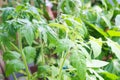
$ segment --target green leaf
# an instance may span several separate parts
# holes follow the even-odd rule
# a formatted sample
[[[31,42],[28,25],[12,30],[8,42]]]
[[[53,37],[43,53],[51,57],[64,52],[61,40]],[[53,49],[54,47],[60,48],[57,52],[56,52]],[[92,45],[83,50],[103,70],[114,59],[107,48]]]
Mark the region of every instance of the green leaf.
[[[24,33],[25,38],[28,44],[31,45],[32,45],[32,43],[34,40],[34,34],[32,28],[27,28]]]
[[[47,24],[52,27],[56,27],[66,31],[68,31],[68,28],[62,24],[54,23],[49,23],[51,24]]]
[[[102,3],[105,7],[107,10],[107,5],[105,0],[101,0]]]
[[[73,42],[71,40],[67,39],[61,39],[60,41],[59,39],[59,43],[56,45],[56,49],[55,52],[60,53],[64,51],[66,51],[70,49],[70,48],[74,46]]]
[[[110,47],[112,51],[116,56],[120,61],[120,45],[116,42],[111,41],[113,40],[107,39],[107,43],[109,47]]]
[[[91,60],[91,56],[90,55],[87,51],[83,46],[80,45],[82,44],[78,45],[78,47],[86,58],[89,60]]]
[[[19,19],[19,22],[23,22],[22,23],[24,27],[22,30],[22,32],[26,40],[29,45],[33,45],[32,44],[34,40],[34,36],[33,27],[31,22],[25,19]]]
[[[37,14],[35,15],[39,15],[39,13],[36,7],[32,6],[30,6],[29,9],[31,12],[32,13]]]
[[[98,72],[91,68],[87,69],[91,72],[90,73],[94,74],[97,79],[98,77],[98,80],[105,80],[97,73]],[[96,78],[95,80],[97,80]]]
[[[40,65],[42,66],[38,66],[38,73],[39,75],[42,74],[48,73],[50,70],[50,66],[46,65]]]
[[[112,28],[110,21],[106,18],[108,17],[102,16],[102,18],[105,22],[109,28]]]
[[[108,30],[107,33],[112,37],[120,37],[120,31],[110,30]]]
[[[51,66],[52,76],[52,77],[56,77],[59,73],[59,69],[57,67],[53,66]]]
[[[92,61],[87,61],[86,65],[87,63],[87,67],[96,68],[102,67],[107,65],[109,63],[105,61],[95,60],[90,60]]]
[[[6,7],[8,8],[3,8],[2,18],[3,22],[10,19],[11,17],[12,19],[12,15],[14,11],[14,8],[12,7]]]
[[[47,26],[42,25],[44,26],[40,26],[39,25],[38,30],[39,37],[43,39],[46,44],[47,42],[47,30],[44,28]]]
[[[120,21],[119,23],[120,19],[120,15],[117,15],[115,19],[115,24],[119,29],[120,27]]]
[[[10,41],[9,37],[7,33],[0,33],[0,41],[4,43],[3,44],[7,47],[11,47],[10,42]]]
[[[53,45],[54,47],[57,43],[58,44],[59,41],[57,37],[56,36],[51,34],[52,33],[47,32],[48,39],[49,43],[49,46]]]
[[[106,80],[119,80],[119,77],[114,74],[107,72],[104,72],[100,73],[104,78]]]
[[[88,13],[86,14],[89,21],[91,22],[95,22],[97,20],[97,16],[96,12],[92,11],[88,11],[90,12],[86,12]]]
[[[103,31],[100,27],[96,26],[95,25],[88,22],[89,21],[83,21],[88,25],[90,25],[88,26],[94,29],[98,32],[105,37],[108,37],[108,34]]]
[[[86,77],[87,79],[85,80],[97,80],[95,75],[88,75],[88,73]]]
[[[54,32],[56,31],[52,31],[54,30],[49,27],[47,27],[47,38],[49,42],[49,46],[51,46],[51,45],[55,47],[59,42],[59,40],[56,33]]]
[[[114,9],[110,9],[109,11],[105,11],[108,13],[105,13],[105,15],[108,21],[109,20],[111,23],[111,20],[114,14]]]
[[[18,5],[18,7],[17,5],[15,9],[16,11],[17,12],[18,12],[23,8],[25,7],[22,5]]]
[[[63,80],[71,80],[70,76],[66,74],[63,75]]]
[[[66,24],[69,26],[73,26],[73,24],[69,18],[68,18],[66,19],[65,20]]]
[[[25,68],[23,63],[21,61],[14,59],[16,60],[12,60],[6,63],[5,73],[7,77],[8,76],[14,72],[18,72],[20,70]]]
[[[120,61],[117,59],[113,59],[110,63],[110,64],[105,67],[105,70],[111,73],[118,75],[120,74]]]
[[[100,37],[100,39],[96,39],[92,37],[90,37],[90,41],[91,47],[93,51],[93,53],[95,58],[99,56],[101,52],[102,46],[102,41]]]
[[[94,58],[98,57],[100,55],[101,51],[101,46],[97,45],[99,44],[93,41],[90,41],[92,50],[93,50]]]
[[[73,52],[70,59],[71,63],[74,68],[76,68],[77,76],[75,76],[79,78],[79,80],[85,80],[86,78],[86,68],[87,70],[86,65],[86,60],[84,56],[75,50],[74,52],[73,50]]]
[[[3,55],[5,61],[9,60],[18,59],[19,59],[21,55],[17,52],[15,51],[8,51],[10,52],[5,52]]]
[[[35,56],[36,56],[36,52],[35,48],[34,48],[30,46],[24,48],[24,52],[26,57],[27,63],[31,63],[34,62]]]

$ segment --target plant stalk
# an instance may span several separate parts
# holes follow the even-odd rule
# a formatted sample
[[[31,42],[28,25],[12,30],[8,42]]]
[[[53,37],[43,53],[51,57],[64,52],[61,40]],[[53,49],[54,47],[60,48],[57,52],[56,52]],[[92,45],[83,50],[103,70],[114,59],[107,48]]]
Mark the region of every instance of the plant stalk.
[[[59,73],[58,80],[61,80],[62,73],[62,69],[66,59],[69,53],[68,51],[63,58],[63,59],[60,66]]]
[[[1,43],[3,52],[5,52],[5,47],[1,41]]]
[[[21,39],[22,41],[21,36],[18,32],[18,44],[22,58],[23,62],[24,62],[25,68],[28,76],[28,80],[30,80],[31,74],[28,67],[25,55],[22,48],[22,43]]]
[[[43,43],[41,43],[41,49],[42,61],[43,65],[45,62],[43,50]]]
[[[17,78],[14,72],[13,74],[14,80],[17,80]]]
[[[41,36],[40,37],[40,53],[38,59],[37,64],[40,62],[42,62],[43,65],[45,62],[44,54],[43,49],[44,51],[43,47],[44,48],[43,42]],[[40,54],[41,54],[41,55],[40,56]]]
[[[20,51],[11,41],[10,44],[14,47],[16,51],[20,52]]]

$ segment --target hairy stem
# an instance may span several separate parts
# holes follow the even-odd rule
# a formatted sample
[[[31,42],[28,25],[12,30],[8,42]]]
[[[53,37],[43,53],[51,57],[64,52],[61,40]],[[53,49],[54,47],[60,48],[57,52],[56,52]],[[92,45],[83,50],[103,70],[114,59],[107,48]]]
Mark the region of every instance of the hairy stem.
[[[61,62],[61,64],[59,69],[59,73],[58,80],[61,80],[62,73],[62,69],[64,65],[66,59],[69,53],[68,51],[63,58]]]
[[[43,65],[45,63],[44,52],[43,53],[44,49],[44,44],[40,35],[40,53],[38,59],[37,64],[40,62],[42,62]]]
[[[22,58],[23,61],[25,66],[26,71],[28,76],[28,80],[30,80],[31,74],[28,67],[25,55],[22,48],[22,41],[21,36],[22,35],[18,34],[18,47],[19,47]]]
[[[5,52],[5,47],[1,41],[1,44],[3,52]]]
[[[17,78],[14,72],[13,74],[14,80],[17,80]]]
[[[10,43],[16,51],[20,52],[21,51],[17,48],[19,47],[16,47],[11,41]]]

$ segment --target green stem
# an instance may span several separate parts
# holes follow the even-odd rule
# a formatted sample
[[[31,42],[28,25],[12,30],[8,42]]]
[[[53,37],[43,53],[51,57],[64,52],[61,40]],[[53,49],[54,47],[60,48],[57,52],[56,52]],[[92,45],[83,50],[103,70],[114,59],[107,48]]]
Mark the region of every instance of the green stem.
[[[22,58],[25,66],[28,77],[28,80],[30,80],[31,74],[28,67],[25,55],[22,48],[22,43],[21,39],[22,41],[21,36],[22,35],[18,34],[18,44]]]
[[[5,52],[5,47],[1,41],[1,43],[3,52]]]
[[[60,12],[61,7],[60,9],[60,7],[63,1],[62,0],[58,0],[58,4],[57,11],[57,15],[58,19],[61,13]]]
[[[14,80],[17,80],[15,73],[13,73]]]
[[[43,43],[41,43],[41,49],[42,61],[43,65],[45,62],[43,50]]]
[[[62,69],[66,59],[69,53],[68,51],[63,58],[61,62],[60,69],[59,68],[59,73],[58,80],[61,80],[62,73]]]
[[[40,47],[40,52],[41,56],[40,54],[38,58],[37,64],[40,62],[42,62],[43,65],[45,62],[44,54],[43,49],[44,51],[43,47],[44,48],[43,42],[41,36],[40,37],[40,45],[41,49]]]
[[[10,44],[14,47],[16,51],[20,52],[20,51],[11,41]]]
[[[40,48],[41,46],[41,45],[33,47],[37,49]]]
[[[27,63],[26,58],[23,51],[21,52],[23,61],[25,65],[26,71],[28,76],[28,80],[30,80],[31,74],[28,67]]]

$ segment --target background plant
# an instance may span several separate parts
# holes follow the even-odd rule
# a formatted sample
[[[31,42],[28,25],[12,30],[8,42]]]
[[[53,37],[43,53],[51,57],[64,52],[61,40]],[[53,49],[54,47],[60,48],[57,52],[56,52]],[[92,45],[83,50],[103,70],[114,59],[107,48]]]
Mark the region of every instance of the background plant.
[[[15,7],[7,7],[1,9],[2,13],[2,22],[0,26],[0,39],[1,47],[4,53],[3,57],[6,63],[6,77],[13,73],[15,80],[17,80],[15,73],[18,72],[22,73],[26,79],[30,80],[36,80],[39,78],[43,80],[49,79],[50,80],[107,80],[119,80],[120,71],[119,68],[120,64],[119,59],[120,54],[119,47],[120,49],[119,40],[119,33],[120,35],[119,28],[119,3],[114,0],[104,0],[98,1],[96,0],[92,2],[89,0],[62,0],[57,3],[58,5],[58,16],[55,20],[47,21],[43,16],[44,12],[41,8],[39,9],[27,3],[21,4]],[[28,64],[33,63],[37,65],[38,69],[33,75],[28,68]]]

